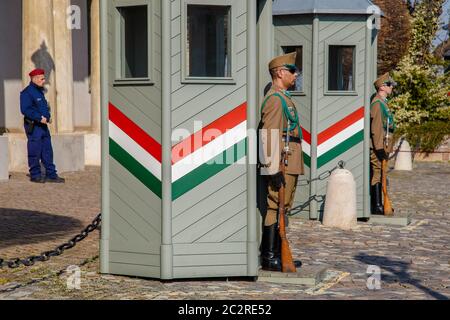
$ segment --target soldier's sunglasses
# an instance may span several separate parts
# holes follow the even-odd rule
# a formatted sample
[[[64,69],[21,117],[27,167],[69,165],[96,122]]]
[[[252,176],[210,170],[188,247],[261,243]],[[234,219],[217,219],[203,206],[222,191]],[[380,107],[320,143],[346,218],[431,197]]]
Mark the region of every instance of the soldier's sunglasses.
[[[387,81],[389,82],[386,82],[383,84],[389,87],[395,87],[397,83],[395,82]]]
[[[286,68],[282,68],[282,70],[285,70],[291,73],[292,74],[296,74],[298,71],[298,69],[293,67],[292,68],[284,67]]]

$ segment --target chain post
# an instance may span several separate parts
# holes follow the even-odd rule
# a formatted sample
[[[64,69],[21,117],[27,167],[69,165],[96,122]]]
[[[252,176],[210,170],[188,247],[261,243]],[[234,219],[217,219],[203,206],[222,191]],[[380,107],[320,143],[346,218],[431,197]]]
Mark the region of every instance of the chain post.
[[[297,214],[310,205],[312,201],[322,202],[325,201],[326,196],[324,195],[313,195],[304,203],[296,207],[291,209],[289,214],[287,215],[289,216],[293,216]],[[345,161],[341,160],[340,160],[336,166],[332,169],[324,172],[317,177],[310,180],[306,180],[307,185],[314,181],[322,181],[330,177],[333,172],[338,169],[344,169],[346,165]],[[296,213],[291,213],[293,211]]]

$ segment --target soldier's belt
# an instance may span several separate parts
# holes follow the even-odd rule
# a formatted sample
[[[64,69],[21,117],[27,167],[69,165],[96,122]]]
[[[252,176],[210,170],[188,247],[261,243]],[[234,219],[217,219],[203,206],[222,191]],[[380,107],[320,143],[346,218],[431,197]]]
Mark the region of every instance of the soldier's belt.
[[[289,138],[290,140],[288,141],[301,144],[301,139],[299,137],[295,137],[291,136]],[[286,137],[287,136],[283,135],[282,140],[284,142],[286,142]]]

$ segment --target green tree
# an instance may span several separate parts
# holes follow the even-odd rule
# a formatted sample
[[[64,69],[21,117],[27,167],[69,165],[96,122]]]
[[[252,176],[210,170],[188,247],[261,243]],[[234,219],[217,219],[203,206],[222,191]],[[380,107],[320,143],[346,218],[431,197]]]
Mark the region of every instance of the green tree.
[[[412,22],[411,39],[408,52],[400,62],[397,69],[393,74],[394,79],[399,83],[395,91],[395,97],[390,102],[398,124],[398,135],[406,135],[412,146],[430,153],[439,146],[450,133],[450,110],[448,93],[450,92],[450,75],[441,73],[439,66],[443,65],[443,60],[432,55],[432,42],[439,27],[439,18],[444,0],[423,0],[415,5]]]
[[[411,29],[410,16],[405,0],[374,0],[373,2],[380,7],[384,15],[381,21],[381,29],[378,35],[378,73],[380,75],[395,69],[400,61],[407,52],[410,39],[410,33]]]
[[[432,55],[431,53],[432,43],[440,27],[439,22],[440,15],[442,14],[442,7],[445,1],[443,0],[423,0],[418,4],[416,4],[415,11],[413,15],[412,28],[412,35],[408,52],[408,55],[412,58],[414,62],[423,65],[431,63]]]

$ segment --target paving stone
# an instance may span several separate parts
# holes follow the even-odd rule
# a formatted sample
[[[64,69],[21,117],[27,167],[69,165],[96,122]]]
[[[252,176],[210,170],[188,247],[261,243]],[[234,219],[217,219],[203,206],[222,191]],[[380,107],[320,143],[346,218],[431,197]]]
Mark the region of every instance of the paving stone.
[[[410,215],[412,223],[408,226],[384,225],[360,222],[355,230],[348,232],[326,228],[316,221],[292,219],[288,233],[294,258],[303,261],[303,269],[312,267],[328,269],[320,283],[310,286],[288,283],[255,282],[235,280],[221,281],[214,280],[161,282],[152,280],[105,275],[99,275],[98,246],[98,231],[94,233],[73,249],[45,263],[38,263],[35,267],[12,270],[0,269],[0,299],[94,299],[99,300],[122,299],[126,300],[145,299],[163,300],[170,299],[184,300],[189,299],[251,300],[256,299],[353,299],[357,300],[378,299],[444,299],[450,296],[450,209],[448,203],[450,196],[450,164],[416,163],[413,174],[392,171],[390,182],[391,199],[399,217]],[[64,174],[68,182],[62,186],[45,185],[39,186],[30,184],[26,176],[13,173],[9,182],[0,184],[0,258],[12,258],[40,253],[62,243],[76,234],[96,216],[100,209],[100,172],[99,168],[89,167],[86,172]],[[58,278],[55,274],[71,265],[80,265],[89,258],[93,259],[82,265],[82,279],[81,290],[68,291],[65,285],[66,274]],[[381,290],[368,290],[367,284],[369,264],[377,266],[381,269]],[[10,292],[4,290],[19,284],[26,284],[23,288]],[[37,283],[26,285],[31,279],[37,279]]]

